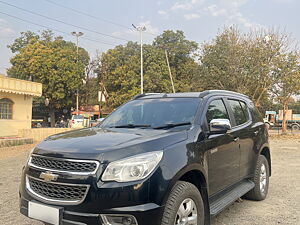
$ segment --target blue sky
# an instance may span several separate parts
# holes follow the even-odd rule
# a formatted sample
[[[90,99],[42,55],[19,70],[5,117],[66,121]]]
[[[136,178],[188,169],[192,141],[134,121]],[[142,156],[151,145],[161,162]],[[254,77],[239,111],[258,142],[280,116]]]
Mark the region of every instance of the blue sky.
[[[108,1],[94,0],[0,0],[0,72],[5,74],[6,68],[10,67],[9,59],[13,56],[9,49],[6,46],[11,43],[17,38],[20,32],[29,30],[37,32],[44,29],[39,26],[20,21],[10,16],[13,16],[38,24],[64,32],[64,33],[54,32],[58,35],[62,35],[67,40],[75,41],[74,37],[68,34],[73,31],[83,31],[85,39],[80,39],[79,44],[90,52],[94,56],[97,50],[101,52],[105,51],[115,45],[126,43],[126,40],[139,41],[138,33],[131,28],[131,24],[141,25],[145,25],[148,33],[144,34],[145,42],[150,43],[156,35],[167,29],[176,30],[183,30],[187,38],[200,43],[211,40],[224,26],[234,24],[244,31],[260,28],[279,28],[291,34],[296,41],[300,41],[300,0],[175,0],[171,1],[163,0],[112,0]],[[36,13],[87,29],[85,30],[67,25],[34,15],[4,4],[1,2],[5,2]],[[57,3],[70,8],[81,11],[98,18],[88,17],[58,6],[52,3]],[[5,13],[9,15],[1,14]],[[92,41],[86,39],[92,39]]]

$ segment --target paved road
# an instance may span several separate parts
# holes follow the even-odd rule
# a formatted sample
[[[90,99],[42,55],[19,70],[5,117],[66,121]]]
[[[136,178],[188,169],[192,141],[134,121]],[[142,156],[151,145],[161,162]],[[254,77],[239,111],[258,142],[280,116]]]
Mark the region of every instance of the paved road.
[[[292,140],[272,140],[271,144],[272,148],[273,172],[270,182],[270,189],[268,198],[264,201],[258,202],[244,200],[241,202],[237,202],[220,214],[212,221],[212,225],[265,225],[286,224],[295,225],[300,224],[300,144],[300,139]],[[11,151],[8,149],[0,150],[0,217],[1,215],[0,224],[7,225],[41,225],[41,223],[31,220],[21,215],[18,210],[18,186],[20,181],[21,169],[27,158],[28,151],[33,146],[17,147]]]

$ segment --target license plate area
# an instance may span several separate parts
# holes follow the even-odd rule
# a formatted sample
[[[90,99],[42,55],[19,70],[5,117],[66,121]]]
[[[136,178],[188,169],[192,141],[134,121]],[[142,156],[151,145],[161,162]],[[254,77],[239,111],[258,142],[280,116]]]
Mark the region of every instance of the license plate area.
[[[28,202],[28,217],[42,221],[48,223],[55,225],[60,225],[61,223],[62,218],[63,208],[59,207],[45,205],[33,202]]]

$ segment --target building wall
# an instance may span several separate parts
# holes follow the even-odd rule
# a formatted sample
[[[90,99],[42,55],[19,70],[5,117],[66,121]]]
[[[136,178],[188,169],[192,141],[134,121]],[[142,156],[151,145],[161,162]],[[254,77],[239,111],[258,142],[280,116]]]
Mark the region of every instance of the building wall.
[[[18,135],[18,130],[21,129],[27,129],[31,128],[32,110],[32,96],[25,95],[19,94],[14,94],[10,93],[0,92],[0,99],[4,98],[8,98],[14,102],[13,107],[13,111],[12,120],[0,119],[0,137],[3,136],[14,136]]]

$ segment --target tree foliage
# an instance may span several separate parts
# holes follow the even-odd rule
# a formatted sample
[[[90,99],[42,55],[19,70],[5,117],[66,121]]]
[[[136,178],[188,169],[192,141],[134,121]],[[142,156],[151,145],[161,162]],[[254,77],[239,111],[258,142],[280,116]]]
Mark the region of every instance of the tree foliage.
[[[84,69],[89,60],[88,52],[81,48],[79,50],[79,59],[77,56],[75,43],[65,41],[60,37],[54,37],[51,31],[45,31],[39,36],[31,32],[22,33],[22,37],[17,39],[11,46],[11,51],[18,53],[10,59],[12,66],[8,71],[8,76],[26,80],[30,80],[42,83],[43,85],[43,97],[48,98],[50,102],[50,108],[52,112],[52,122],[54,122],[53,112],[54,108],[65,107],[71,104],[74,100],[76,89],[80,88],[82,83],[82,79],[85,73]]]
[[[272,93],[275,94],[276,98],[281,104],[283,107],[283,119],[282,124],[283,132],[286,132],[286,116],[288,108],[289,103],[293,101],[292,97],[300,94],[300,60],[298,52],[289,52],[289,53],[281,55],[280,60],[278,66],[274,72],[278,74],[277,76],[278,78],[276,85],[272,89]]]
[[[260,106],[263,99],[267,98],[269,92],[278,80],[278,76],[279,74],[274,71],[278,66],[283,49],[284,41],[285,36],[280,35],[273,32],[251,32],[247,34],[242,33],[237,29],[232,27],[226,29],[220,34],[210,43],[205,43],[203,46],[201,60],[201,79],[205,82],[206,88],[231,90],[246,94],[254,101],[256,105]]]
[[[263,109],[268,101],[269,103],[272,95],[276,94],[276,100],[282,103],[282,107],[286,113],[288,102],[292,96],[300,93],[299,64],[299,54],[291,50],[292,45],[289,36],[282,32],[268,31],[254,31],[244,34],[234,27],[230,27],[221,32],[212,42],[203,44],[201,58],[200,75],[199,79],[203,82],[205,89],[220,89],[230,90],[246,94],[254,101],[256,105]],[[282,125],[285,130],[285,118]]]
[[[194,52],[198,49],[198,45],[194,42],[186,40],[186,39],[182,31],[166,31],[157,37],[152,44],[144,45],[143,49],[144,59],[144,92],[172,92],[172,88],[167,65],[165,53],[167,49],[172,73],[174,80],[176,91],[192,91],[191,82],[190,82],[198,71],[197,69],[198,65],[192,56]],[[109,104],[113,109],[127,100],[140,93],[140,48],[139,43],[129,42],[123,46],[118,46],[113,49],[111,49],[102,55],[101,66],[99,74],[104,77],[106,87],[110,95]]]

